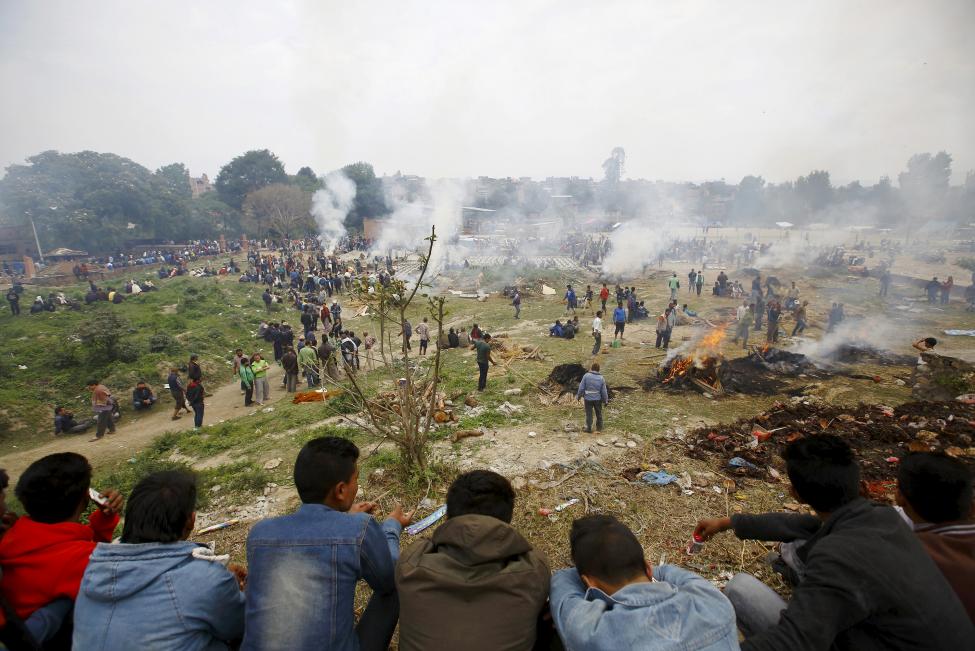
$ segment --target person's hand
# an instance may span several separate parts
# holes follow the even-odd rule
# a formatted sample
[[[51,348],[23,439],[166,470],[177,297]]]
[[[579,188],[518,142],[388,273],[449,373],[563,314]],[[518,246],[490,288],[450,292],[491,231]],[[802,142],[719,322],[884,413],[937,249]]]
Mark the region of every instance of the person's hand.
[[[367,513],[372,514],[377,506],[377,502],[367,501],[354,503],[350,508],[348,513]]]
[[[388,518],[395,520],[403,527],[409,525],[412,521],[415,511],[404,512],[401,504],[397,503],[395,508],[389,514]]]
[[[694,535],[700,537],[705,541],[709,540],[715,535],[731,528],[732,525],[730,517],[700,520],[694,530]]]
[[[240,591],[245,591],[248,573],[246,567],[235,563],[228,563],[227,568],[236,578]]]
[[[108,501],[103,505],[98,505],[99,510],[100,510],[107,515],[120,514],[122,511],[124,503],[124,498],[116,489],[107,489],[100,494]]]

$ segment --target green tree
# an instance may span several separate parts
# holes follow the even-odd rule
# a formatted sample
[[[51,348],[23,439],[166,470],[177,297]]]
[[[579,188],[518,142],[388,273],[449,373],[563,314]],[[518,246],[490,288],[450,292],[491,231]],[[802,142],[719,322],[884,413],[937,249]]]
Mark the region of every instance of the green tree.
[[[290,179],[292,183],[306,192],[313,193],[322,187],[322,183],[310,166],[304,166],[298,170],[297,174]]]
[[[180,220],[182,230],[180,235],[171,239],[177,240],[196,239],[215,237],[222,233],[229,238],[235,238],[244,233],[242,229],[240,212],[220,200],[216,192],[209,192],[191,200],[188,204],[188,212],[184,220]]]
[[[68,154],[46,151],[29,158],[27,165],[11,165],[0,183],[0,203],[5,213],[15,221],[34,220],[43,249],[64,246],[98,252],[114,250],[135,233],[145,236],[154,236],[173,216],[159,197],[152,173],[143,166],[120,156],[89,151]]]
[[[190,199],[192,195],[189,179],[189,170],[183,163],[172,163],[156,170],[154,177],[158,185],[174,196],[186,199]]]
[[[271,184],[287,182],[288,178],[283,165],[273,153],[265,149],[263,150],[251,150],[233,159],[221,169],[215,181],[215,189],[222,200],[235,209],[241,209],[247,194]]]
[[[605,180],[610,184],[617,184],[621,179],[625,170],[625,150],[621,147],[614,147],[611,152],[610,157],[605,160],[602,165],[604,172]]]
[[[898,174],[898,182],[908,215],[912,220],[939,218],[945,207],[950,182],[952,157],[943,151],[933,156],[929,153],[915,154],[908,160],[907,170]]]
[[[749,175],[743,177],[734,196],[730,211],[730,217],[733,222],[743,224],[754,223],[755,220],[764,216],[766,211],[765,198],[765,180],[760,176]]]
[[[381,180],[377,178],[371,164],[363,162],[356,162],[342,168],[343,173],[356,184],[356,195],[353,207],[346,218],[345,223],[347,228],[362,230],[363,219],[383,215],[389,212],[385,202],[384,192]]]
[[[833,189],[831,184],[829,172],[819,170],[810,172],[807,176],[799,177],[795,185],[796,193],[804,205],[808,214],[813,214],[822,210],[830,204],[833,198]]]

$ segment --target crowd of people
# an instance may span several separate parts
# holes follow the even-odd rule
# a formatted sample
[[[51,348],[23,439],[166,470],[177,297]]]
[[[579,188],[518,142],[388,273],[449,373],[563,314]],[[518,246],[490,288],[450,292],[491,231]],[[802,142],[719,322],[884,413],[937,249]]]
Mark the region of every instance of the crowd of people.
[[[324,436],[307,442],[295,459],[293,477],[301,505],[295,512],[258,521],[247,535],[245,567],[191,539],[196,528],[197,480],[191,472],[166,470],[142,477],[126,500],[116,489],[93,489],[90,462],[76,453],[58,453],[36,460],[21,475],[14,490],[25,515],[4,514],[0,553],[0,639],[10,648],[119,650],[130,649],[386,649],[398,625],[400,649],[572,649],[577,651],[631,649],[851,649],[966,649],[975,634],[975,529],[972,473],[962,461],[938,453],[913,453],[898,466],[897,507],[870,502],[860,495],[860,467],[847,441],[826,433],[793,441],[783,453],[792,493],[813,513],[740,514],[699,521],[688,550],[699,553],[712,538],[730,529],[738,539],[778,544],[765,562],[792,587],[788,600],[750,574],[736,574],[721,591],[704,577],[677,565],[654,565],[633,530],[611,513],[588,514],[573,521],[568,542],[572,566],[554,572],[550,559],[512,525],[517,495],[508,479],[490,470],[473,470],[455,478],[446,494],[446,520],[431,533],[402,546],[401,534],[414,517],[397,504],[380,523],[377,502],[359,502],[359,449],[348,439]],[[357,620],[354,607],[357,586],[364,579],[372,593]],[[583,395],[601,400],[603,388],[587,382]],[[123,514],[120,539],[111,542]],[[0,489],[7,489],[6,474],[0,471]]]

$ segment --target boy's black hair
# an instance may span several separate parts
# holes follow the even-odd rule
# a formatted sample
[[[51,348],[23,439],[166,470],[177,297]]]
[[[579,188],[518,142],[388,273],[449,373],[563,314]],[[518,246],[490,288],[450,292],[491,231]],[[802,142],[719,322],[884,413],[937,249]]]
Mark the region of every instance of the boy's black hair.
[[[9,476],[5,469],[0,469],[0,491],[4,491],[8,488],[9,484]]]
[[[509,481],[499,474],[488,470],[474,470],[459,476],[451,485],[447,494],[447,518],[473,514],[490,516],[507,523],[512,522],[515,494]]]
[[[973,476],[971,471],[960,461],[944,454],[928,453],[915,453],[907,456],[901,461],[898,471],[898,488],[911,507],[927,522],[936,523],[950,522],[965,519],[972,513],[973,489]]]
[[[187,522],[196,508],[197,487],[195,474],[184,471],[161,471],[149,475],[140,481],[132,491],[128,499],[121,541],[129,544],[152,543],[172,543],[182,539]]]
[[[629,528],[612,515],[590,515],[578,519],[573,522],[570,534],[571,557],[579,574],[589,576],[610,584],[619,585],[645,573],[646,567],[644,552],[639,542]]]
[[[800,439],[786,446],[783,455],[790,480],[800,498],[818,512],[829,513],[857,498],[859,494],[860,470],[851,447],[836,435],[823,434]]]
[[[933,347],[937,345],[937,339],[933,337],[928,337],[924,339],[924,341],[929,347]]]
[[[296,489],[303,503],[321,504],[338,483],[349,481],[354,474],[359,453],[357,446],[347,439],[336,437],[320,437],[307,442],[299,453],[295,462],[294,475]]]
[[[72,517],[83,500],[87,500],[91,479],[92,469],[86,458],[74,452],[65,452],[45,456],[31,464],[20,477],[15,489],[15,494],[29,516],[35,521],[48,524],[53,524],[65,521]]]
[[[99,384],[98,380],[94,379],[90,379],[86,382],[86,386],[93,386]]]

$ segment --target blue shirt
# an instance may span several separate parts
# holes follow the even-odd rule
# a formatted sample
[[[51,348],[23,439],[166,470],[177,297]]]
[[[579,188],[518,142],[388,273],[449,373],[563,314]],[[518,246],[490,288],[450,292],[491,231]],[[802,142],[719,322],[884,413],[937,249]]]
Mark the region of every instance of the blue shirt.
[[[304,650],[357,651],[360,646],[355,632],[354,603],[356,585],[363,577],[375,593],[388,594],[395,591],[394,568],[399,555],[400,523],[389,519],[381,525],[368,513],[341,513],[321,504],[304,504],[294,514],[263,520],[252,528],[247,541],[248,576],[245,632],[242,651]]]
[[[739,649],[738,636],[734,609],[726,597],[707,580],[693,573],[674,566],[662,565],[654,568],[655,583],[632,583],[610,596],[595,587],[587,589],[574,567],[559,571],[552,576],[550,599],[551,613],[556,627],[567,649],[574,651],[618,651],[622,649],[639,649],[643,651],[680,651],[692,649],[702,651],[734,651]]]
[[[614,322],[619,323],[626,321],[626,312],[622,307],[618,307],[614,309],[613,317],[614,315]]]
[[[605,380],[599,372],[593,371],[589,371],[583,376],[576,394],[576,398],[583,398],[588,401],[600,401],[604,403],[608,403],[608,391]]]

